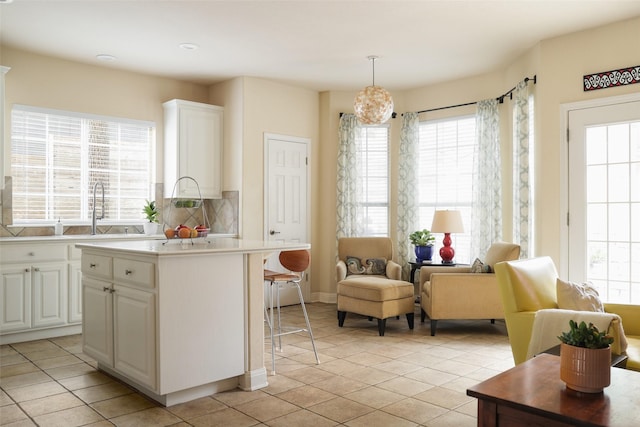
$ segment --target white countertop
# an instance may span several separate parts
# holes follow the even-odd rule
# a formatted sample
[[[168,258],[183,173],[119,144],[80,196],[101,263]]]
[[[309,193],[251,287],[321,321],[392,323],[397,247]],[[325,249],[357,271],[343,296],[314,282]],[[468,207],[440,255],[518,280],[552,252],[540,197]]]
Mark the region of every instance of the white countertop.
[[[54,235],[44,236],[10,237],[4,237],[0,238],[0,244],[7,243],[27,243],[50,242],[67,242],[71,243],[75,241],[110,241],[123,240],[127,241],[144,240],[166,240],[164,234],[148,235],[137,233],[122,234],[70,235],[62,235],[58,236]],[[208,239],[235,237],[233,234],[221,234],[210,233]]]
[[[79,243],[75,246],[82,249],[105,249],[113,251],[146,255],[187,255],[209,253],[260,253],[283,250],[310,249],[309,243],[250,240],[231,238],[202,238],[193,240],[193,245],[191,239],[173,239],[169,241],[163,240],[110,241],[104,242]]]

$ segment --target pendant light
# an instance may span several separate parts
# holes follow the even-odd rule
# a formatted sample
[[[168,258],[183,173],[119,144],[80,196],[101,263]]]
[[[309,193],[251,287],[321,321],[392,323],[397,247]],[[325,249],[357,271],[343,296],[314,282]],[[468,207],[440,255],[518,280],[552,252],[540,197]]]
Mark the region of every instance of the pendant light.
[[[379,58],[376,56],[368,56],[367,59],[371,60],[373,73],[372,85],[366,87],[357,94],[354,101],[354,108],[357,119],[363,124],[371,124],[375,125],[385,123],[392,115],[394,106],[391,94],[384,88],[375,85],[375,60]]]

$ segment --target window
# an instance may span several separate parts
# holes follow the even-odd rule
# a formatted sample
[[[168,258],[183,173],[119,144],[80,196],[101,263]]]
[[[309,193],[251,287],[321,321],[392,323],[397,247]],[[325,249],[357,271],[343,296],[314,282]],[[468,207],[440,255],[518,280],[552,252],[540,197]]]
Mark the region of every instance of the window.
[[[141,210],[145,200],[150,198],[151,191],[152,155],[155,142],[155,125],[150,122],[137,121],[17,105],[12,109],[11,126],[11,164],[13,188],[13,224],[39,224],[57,221],[59,218],[68,222],[87,223],[91,218],[94,185],[98,182],[103,183],[105,194],[104,221],[115,223],[141,219]],[[101,201],[102,189],[98,186],[97,198]],[[103,208],[98,204],[99,213]]]
[[[357,144],[358,160],[360,166],[363,191],[359,198],[360,207],[364,220],[364,236],[389,236],[389,173],[388,150],[389,126],[382,126],[363,126],[358,128]]]
[[[475,117],[459,117],[451,119],[421,122],[419,134],[419,227],[430,229],[435,210],[448,209],[460,210],[465,228],[465,234],[452,234],[453,246],[456,251],[455,260],[462,262],[470,262],[470,235],[473,171],[473,160],[476,137],[475,132]],[[441,238],[437,236],[436,246],[441,246]],[[434,259],[439,257],[434,253]]]

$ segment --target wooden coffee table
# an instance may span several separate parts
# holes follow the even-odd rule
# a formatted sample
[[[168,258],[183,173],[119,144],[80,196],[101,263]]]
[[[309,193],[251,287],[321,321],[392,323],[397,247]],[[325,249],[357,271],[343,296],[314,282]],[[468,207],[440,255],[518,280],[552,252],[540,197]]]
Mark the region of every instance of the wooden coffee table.
[[[467,395],[478,398],[478,426],[521,426],[525,425],[566,426],[640,426],[640,372],[622,369],[611,369],[611,385],[602,392],[595,394],[580,393],[566,388],[564,382],[560,380],[560,357],[547,354],[540,354],[534,358],[468,389]]]

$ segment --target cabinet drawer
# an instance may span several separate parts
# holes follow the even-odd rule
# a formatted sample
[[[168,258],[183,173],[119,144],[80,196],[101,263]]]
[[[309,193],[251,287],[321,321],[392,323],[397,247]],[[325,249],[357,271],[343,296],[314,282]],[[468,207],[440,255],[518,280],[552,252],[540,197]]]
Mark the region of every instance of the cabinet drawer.
[[[83,274],[108,279],[112,279],[112,258],[110,257],[83,253],[81,260],[81,269]]]
[[[114,258],[114,281],[129,283],[138,285],[145,288],[155,288],[155,263],[118,258]]]
[[[45,261],[65,261],[67,258],[67,245],[63,243],[61,244],[3,244],[0,248],[0,258],[3,263],[29,263]]]

